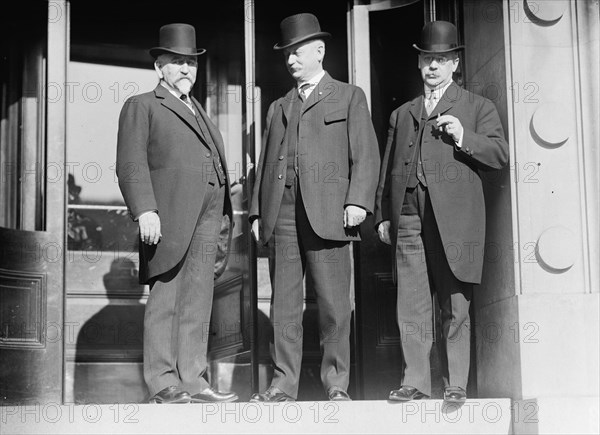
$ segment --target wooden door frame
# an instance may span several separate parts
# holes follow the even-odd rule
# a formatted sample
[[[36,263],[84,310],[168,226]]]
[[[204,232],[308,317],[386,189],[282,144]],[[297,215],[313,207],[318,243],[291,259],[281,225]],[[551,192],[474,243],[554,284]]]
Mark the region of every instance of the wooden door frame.
[[[244,71],[246,84],[243,90],[245,104],[243,108],[243,116],[245,120],[245,152],[243,158],[245,168],[255,167],[257,147],[257,137],[256,130],[258,125],[256,105],[258,101],[255,97],[257,93],[256,85],[255,25],[255,9],[254,0],[244,0]],[[259,357],[258,334],[258,295],[257,272],[257,259],[256,244],[249,233],[247,242],[248,256],[248,273],[247,282],[250,287],[249,297],[250,313],[249,324],[243,326],[250,340],[251,374],[251,389],[253,393],[259,392]],[[244,184],[244,198],[250,205],[254,183],[254,170],[247,171],[247,177]]]
[[[54,167],[62,169],[62,177],[60,182],[46,183],[46,231],[55,235],[57,239],[62,241],[62,251],[61,264],[56,273],[48,277],[48,293],[60,294],[62,298],[53,306],[56,312],[52,315],[57,319],[57,323],[64,326],[64,309],[66,301],[65,280],[65,267],[67,252],[66,219],[67,187],[67,174],[65,169],[66,155],[66,120],[67,100],[64,96],[51,104],[47,104],[47,140],[46,145],[47,161],[52,163]],[[47,90],[51,83],[60,87],[67,83],[67,64],[69,57],[69,37],[70,17],[68,0],[57,0],[48,3],[48,15]],[[56,362],[61,368],[61,376],[54,380],[57,390],[61,391],[60,401],[64,403],[64,382],[66,341],[63,334],[61,360]],[[44,95],[47,103],[49,97],[46,91]]]
[[[365,2],[358,0],[353,0],[349,2],[349,8],[347,14],[348,28],[348,60],[349,82],[362,88],[365,93],[369,107],[371,106],[371,80],[370,67],[371,63],[370,44],[369,13],[373,12],[387,10],[401,7],[422,1],[424,3],[425,11],[429,21],[436,20],[436,0],[371,0],[369,4],[361,4]]]

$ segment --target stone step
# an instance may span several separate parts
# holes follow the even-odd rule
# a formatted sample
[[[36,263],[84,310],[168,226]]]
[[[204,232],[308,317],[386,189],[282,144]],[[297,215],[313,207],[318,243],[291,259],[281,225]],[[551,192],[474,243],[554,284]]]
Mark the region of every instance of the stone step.
[[[251,403],[164,405],[134,404],[97,405],[63,405],[53,404],[18,406],[5,406],[0,409],[1,434],[167,434],[171,433],[186,434],[403,434],[510,434],[512,429],[510,399],[484,399],[480,400],[468,400],[461,406],[447,404],[440,400],[414,401],[403,403],[392,403],[378,401],[329,402],[325,401],[264,404]]]

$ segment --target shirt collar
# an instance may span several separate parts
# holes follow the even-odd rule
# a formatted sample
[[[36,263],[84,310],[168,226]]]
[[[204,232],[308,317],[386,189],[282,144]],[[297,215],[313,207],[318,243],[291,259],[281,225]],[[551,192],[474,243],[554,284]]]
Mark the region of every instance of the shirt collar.
[[[183,94],[178,90],[170,86],[165,82],[161,79],[160,84],[165,88],[174,96],[180,101],[195,115],[196,113],[191,99],[189,95],[186,96],[186,101],[182,100],[181,97]]]
[[[450,85],[454,82],[451,79],[445,86],[441,88],[437,88],[432,90],[426,86],[424,87],[424,91],[425,99],[428,99],[430,93],[433,93],[433,96],[434,100],[440,100],[442,96]]]
[[[182,94],[180,91],[175,88],[174,88],[169,85],[163,80],[162,79],[159,83],[173,95],[178,99],[180,99]]]
[[[324,76],[326,72],[325,70],[321,70],[321,71],[311,78],[311,79],[301,82],[300,81],[297,85],[298,92],[303,85],[308,84],[309,84],[309,88],[311,88],[317,85]]]

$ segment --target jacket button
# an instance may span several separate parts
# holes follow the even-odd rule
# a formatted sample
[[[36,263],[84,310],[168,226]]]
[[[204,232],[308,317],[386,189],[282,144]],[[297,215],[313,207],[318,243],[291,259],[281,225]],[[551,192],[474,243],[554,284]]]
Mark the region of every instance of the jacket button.
[[[205,157],[210,158],[211,157],[211,153],[207,153],[206,152]]]
[[[278,180],[279,178],[280,180],[283,178],[282,174],[279,174],[278,176]]]
[[[284,158],[283,154],[282,156],[281,154],[278,158],[279,160],[283,160]]]
[[[415,144],[414,143],[412,140],[409,144],[409,147],[411,147]]]

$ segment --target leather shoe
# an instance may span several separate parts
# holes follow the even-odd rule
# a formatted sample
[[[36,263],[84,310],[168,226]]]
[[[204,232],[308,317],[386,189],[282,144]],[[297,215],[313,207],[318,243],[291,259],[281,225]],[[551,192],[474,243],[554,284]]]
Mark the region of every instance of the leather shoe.
[[[190,403],[191,398],[190,394],[186,391],[181,390],[178,386],[169,386],[157,393],[149,399],[149,403],[154,404],[169,404]]]
[[[464,403],[467,397],[465,390],[461,387],[450,386],[445,388],[444,393],[444,401],[450,403]]]
[[[278,388],[274,386],[270,386],[264,394],[256,393],[251,396],[250,402],[293,402],[296,400]]]
[[[346,391],[338,387],[332,387],[328,389],[328,397],[330,401],[350,401],[352,400]]]
[[[221,402],[221,403],[232,402],[238,400],[238,396],[233,392],[228,392],[226,393],[217,391],[209,387],[197,394],[191,396],[191,403]]]
[[[413,387],[407,385],[403,385],[400,389],[391,391],[388,400],[391,401],[396,401],[403,402],[413,400],[420,400],[427,399],[430,397],[417,389]]]

